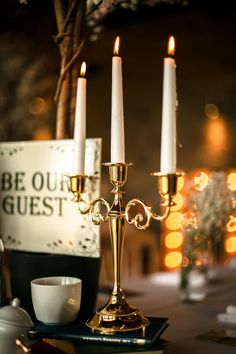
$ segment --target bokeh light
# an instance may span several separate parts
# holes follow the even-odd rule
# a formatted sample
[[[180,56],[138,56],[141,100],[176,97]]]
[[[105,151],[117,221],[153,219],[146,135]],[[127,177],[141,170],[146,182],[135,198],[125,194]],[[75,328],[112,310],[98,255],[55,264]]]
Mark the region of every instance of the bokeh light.
[[[184,201],[183,198],[182,194],[178,193],[174,196],[173,201],[173,202],[177,204],[171,208],[172,211],[176,211],[182,208],[183,206]]]
[[[48,140],[52,139],[52,134],[48,127],[41,127],[39,128],[35,131],[35,132],[33,136],[33,140]]]
[[[186,212],[188,213],[183,214],[182,223],[182,228],[186,231],[193,229],[197,229],[197,219],[194,213],[190,212]]]
[[[227,231],[230,232],[235,232],[236,230],[236,217],[234,217],[232,216],[228,222],[227,225]]]
[[[165,256],[165,265],[169,268],[175,268],[180,266],[182,261],[182,254],[180,252],[174,251],[169,253]]]
[[[228,176],[228,181],[227,179],[229,189],[233,191],[236,190],[236,174],[234,171],[232,174],[231,172]]]
[[[214,104],[209,103],[205,105],[205,112],[206,116],[210,119],[215,119],[219,118],[220,113],[219,110],[218,106]]]
[[[175,231],[168,234],[165,239],[165,243],[166,247],[171,249],[180,247],[182,245],[183,239],[183,235],[179,232]]]
[[[48,109],[48,105],[45,99],[44,99],[40,97],[35,97],[30,101],[28,109],[30,113],[35,116],[43,115]]]
[[[174,212],[170,214],[166,221],[166,227],[171,230],[175,230],[181,228],[183,218],[183,214],[179,212]]]
[[[210,119],[207,121],[206,132],[206,147],[207,155],[211,160],[216,161],[221,157],[223,152],[227,151],[229,138],[228,137],[228,132],[225,120],[222,118],[219,118],[215,119]]]
[[[236,236],[231,236],[233,237],[230,237],[226,240],[225,245],[225,249],[227,253],[232,253],[236,252]]]
[[[185,183],[184,178],[184,176],[180,176],[178,179],[177,190],[178,192],[182,190],[184,186],[184,181]]]
[[[208,185],[209,181],[209,177],[205,172],[201,171],[195,175],[193,180],[194,186],[194,187],[197,191],[201,191]]]

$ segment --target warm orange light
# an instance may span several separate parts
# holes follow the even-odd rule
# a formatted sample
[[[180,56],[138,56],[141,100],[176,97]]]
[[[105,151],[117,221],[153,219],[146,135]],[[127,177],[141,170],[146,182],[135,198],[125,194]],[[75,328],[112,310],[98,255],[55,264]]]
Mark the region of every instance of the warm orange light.
[[[169,38],[168,45],[168,54],[170,55],[174,55],[175,49],[175,41],[174,36],[170,36]]]
[[[197,218],[195,214],[190,211],[188,211],[183,215],[182,224],[181,222],[182,227],[184,230],[197,229]]]
[[[234,191],[235,189],[236,191],[236,173],[230,173],[228,177],[228,185],[229,189]]]
[[[232,253],[236,252],[236,237],[234,236],[229,238],[228,238],[225,243],[225,248],[227,253]]]
[[[229,142],[228,130],[226,125],[226,121],[221,117],[216,118],[218,119],[209,119],[207,122],[205,134],[206,134],[206,144],[205,151],[207,151],[207,156],[206,156],[211,162],[211,163],[216,165],[219,163],[221,163],[222,159],[226,152],[229,148],[228,142]]]
[[[33,140],[48,140],[52,139],[52,134],[48,127],[39,127],[35,132],[33,136]]]
[[[207,174],[204,172],[201,172],[197,173],[194,177],[194,188],[199,191],[201,191],[207,186],[209,182],[209,178]]]
[[[120,42],[120,38],[118,35],[115,41],[114,48],[114,53],[113,51],[114,55],[118,55],[119,51]]]
[[[218,106],[214,104],[209,103],[205,105],[205,112],[206,116],[210,119],[218,119],[220,115],[220,112]]]
[[[165,265],[169,268],[175,268],[181,265],[182,260],[182,256],[180,252],[171,252],[167,254],[165,258]]]
[[[230,232],[235,232],[236,230],[236,217],[234,217],[232,216],[228,222],[226,228],[227,226],[227,231]]]
[[[172,211],[176,211],[182,208],[183,206],[183,202],[184,202],[182,194],[178,193],[174,196],[173,201],[176,204],[172,207]]]
[[[167,220],[166,221],[166,227],[171,230],[175,230],[181,228],[182,224],[183,216],[183,214],[179,212],[172,212],[169,216]]]
[[[178,192],[183,189],[184,185],[184,176],[180,176],[178,179],[177,190]]]
[[[43,115],[44,114],[48,111],[48,106],[49,106],[48,102],[44,99],[40,97],[35,97],[30,101],[28,109],[30,113],[33,115],[38,117]]]
[[[82,77],[84,77],[86,73],[86,64],[84,61],[81,66],[80,75]]]
[[[168,248],[172,249],[180,247],[183,241],[183,235],[179,232],[170,232],[165,238],[165,244]]]

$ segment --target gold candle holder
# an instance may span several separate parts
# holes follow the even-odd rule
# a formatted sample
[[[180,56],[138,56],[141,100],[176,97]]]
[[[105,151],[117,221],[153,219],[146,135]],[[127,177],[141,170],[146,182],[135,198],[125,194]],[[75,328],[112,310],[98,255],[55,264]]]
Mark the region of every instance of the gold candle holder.
[[[70,188],[74,195],[74,201],[78,202],[79,211],[84,214],[89,213],[94,223],[99,224],[104,221],[109,221],[113,259],[113,290],[106,305],[98,309],[91,319],[86,322],[87,326],[94,330],[107,334],[111,333],[131,331],[140,329],[144,330],[149,323],[148,319],[144,317],[138,309],[128,304],[121,286],[121,282],[122,260],[126,221],[140,229],[144,229],[149,226],[151,219],[162,220],[168,217],[172,205],[174,205],[173,198],[177,191],[178,178],[183,174],[170,174],[152,173],[157,177],[158,185],[158,190],[162,198],[162,204],[165,208],[163,215],[158,215],[152,211],[151,207],[147,206],[144,202],[138,199],[131,199],[125,207],[123,200],[123,187],[126,182],[129,164],[125,163],[106,163],[105,165],[109,167],[110,182],[114,187],[112,191],[114,198],[111,207],[105,199],[99,198],[93,201],[84,209],[80,204],[83,202],[82,197],[86,180],[86,176],[70,176]],[[130,210],[136,205],[143,207],[143,214],[139,213],[132,217]],[[95,211],[95,206],[98,202],[102,204],[106,207],[106,212],[103,216],[99,211]]]
[[[88,176],[84,175],[74,175],[69,177],[70,179],[70,189],[73,194],[73,198],[72,201],[76,202],[80,202],[82,195],[83,194],[85,190],[85,186],[86,180]]]

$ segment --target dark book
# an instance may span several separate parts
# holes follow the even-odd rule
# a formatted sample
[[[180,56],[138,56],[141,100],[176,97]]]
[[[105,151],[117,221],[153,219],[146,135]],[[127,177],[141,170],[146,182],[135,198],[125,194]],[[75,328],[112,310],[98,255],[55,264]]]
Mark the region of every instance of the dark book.
[[[46,342],[40,340],[31,345],[31,353],[34,354],[65,354],[66,352],[62,350],[57,346],[53,346]]]
[[[102,334],[99,332],[93,331],[83,322],[74,323],[67,325],[47,325],[40,322],[36,322],[33,327],[29,332],[30,338],[34,338],[38,339],[45,338],[61,339],[73,341],[81,341],[101,343],[108,343],[113,344],[142,346],[147,347],[151,347],[153,344],[160,336],[167,327],[168,325],[168,318],[154,317],[149,317],[150,324],[146,328],[144,333],[140,330],[110,334]]]
[[[156,341],[152,347],[134,346],[119,345],[115,345],[99,343],[99,344],[84,342],[71,342],[54,339],[44,339],[33,343],[31,346],[31,350],[32,354],[40,354],[44,353],[53,354],[90,354],[164,354],[167,347],[168,342],[164,340],[160,340]]]
[[[157,340],[151,347],[137,346],[118,345],[104,344],[103,343],[99,344],[84,342],[78,342],[74,344],[75,348],[75,353],[78,354],[164,354],[165,352],[166,344],[160,340]]]

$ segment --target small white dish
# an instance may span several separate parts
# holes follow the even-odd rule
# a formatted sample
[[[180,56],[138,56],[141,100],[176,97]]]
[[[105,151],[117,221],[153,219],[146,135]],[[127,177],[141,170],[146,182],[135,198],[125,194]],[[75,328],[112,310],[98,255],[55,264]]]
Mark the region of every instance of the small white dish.
[[[218,313],[217,318],[218,323],[219,323],[222,328],[228,330],[235,331],[236,334],[236,315],[231,315],[227,313]]]

